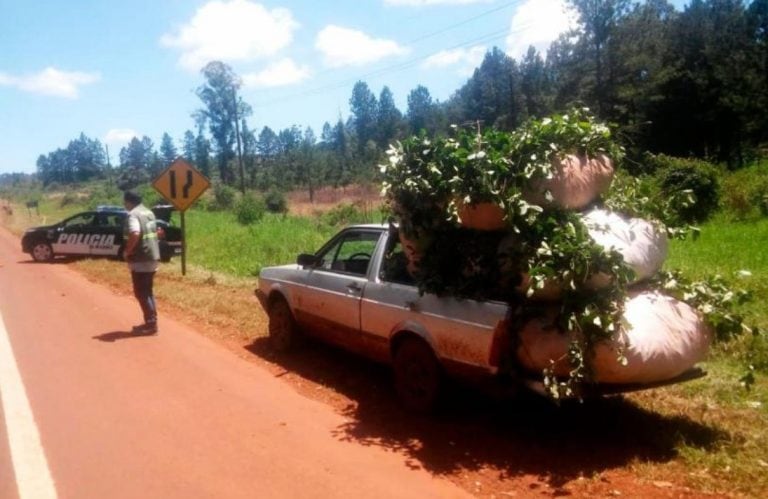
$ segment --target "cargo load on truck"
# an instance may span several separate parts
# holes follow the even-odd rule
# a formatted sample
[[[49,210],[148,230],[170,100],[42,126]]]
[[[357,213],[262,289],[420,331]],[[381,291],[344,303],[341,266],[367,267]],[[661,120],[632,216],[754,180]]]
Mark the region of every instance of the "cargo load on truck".
[[[609,128],[595,120],[586,109],[575,109],[563,115],[531,121],[514,132],[455,127],[453,136],[445,138],[413,137],[389,149],[389,163],[383,166],[384,192],[408,260],[408,269],[422,292],[476,299],[495,299],[507,302],[514,313],[508,322],[513,339],[507,353],[509,369],[542,373],[553,396],[568,394],[577,383],[654,383],[675,378],[705,358],[715,332],[700,309],[665,293],[660,273],[668,253],[667,227],[662,221],[640,217],[614,209],[619,203],[605,202],[624,151],[612,140]]]

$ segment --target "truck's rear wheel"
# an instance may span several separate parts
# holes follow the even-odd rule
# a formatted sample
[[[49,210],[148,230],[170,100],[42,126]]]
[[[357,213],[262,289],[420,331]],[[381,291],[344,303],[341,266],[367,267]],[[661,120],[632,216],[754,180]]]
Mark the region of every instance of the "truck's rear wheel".
[[[427,343],[420,339],[414,338],[407,338],[398,345],[393,357],[393,366],[396,390],[402,404],[407,410],[417,413],[427,413],[433,409],[438,399],[442,386],[442,370],[432,350]]]

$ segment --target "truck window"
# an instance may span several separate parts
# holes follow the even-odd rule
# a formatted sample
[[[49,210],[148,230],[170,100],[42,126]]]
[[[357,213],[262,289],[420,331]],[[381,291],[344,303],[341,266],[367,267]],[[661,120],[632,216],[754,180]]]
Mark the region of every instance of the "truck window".
[[[398,237],[396,235],[390,237],[389,244],[384,256],[380,277],[384,281],[401,284],[412,285],[416,283],[413,277],[407,269],[408,261]]]
[[[321,263],[318,268],[329,271],[363,276],[367,274],[371,259],[380,236],[379,232],[355,231],[349,231],[341,236],[337,242],[320,255]]]

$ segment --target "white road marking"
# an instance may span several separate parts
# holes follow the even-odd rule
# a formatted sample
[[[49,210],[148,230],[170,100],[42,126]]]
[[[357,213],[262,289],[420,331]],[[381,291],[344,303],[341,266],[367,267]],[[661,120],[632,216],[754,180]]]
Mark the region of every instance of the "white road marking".
[[[3,407],[10,451],[18,492],[20,499],[55,499],[57,494],[40,439],[39,433],[16,362],[2,315],[0,313],[0,403]]]

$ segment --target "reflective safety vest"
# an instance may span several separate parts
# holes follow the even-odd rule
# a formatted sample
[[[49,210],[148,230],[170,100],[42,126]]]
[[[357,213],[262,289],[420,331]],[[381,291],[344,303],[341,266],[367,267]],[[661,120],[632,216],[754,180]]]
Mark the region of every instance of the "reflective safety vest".
[[[131,210],[125,224],[124,233],[127,242],[129,234],[129,221],[130,217],[134,216],[138,219],[140,228],[140,240],[129,260],[132,262],[143,262],[158,261],[160,258],[160,253],[155,216],[153,212],[140,204]]]

